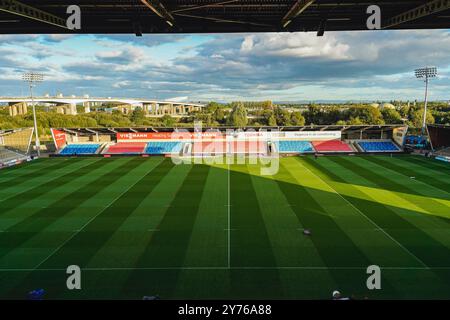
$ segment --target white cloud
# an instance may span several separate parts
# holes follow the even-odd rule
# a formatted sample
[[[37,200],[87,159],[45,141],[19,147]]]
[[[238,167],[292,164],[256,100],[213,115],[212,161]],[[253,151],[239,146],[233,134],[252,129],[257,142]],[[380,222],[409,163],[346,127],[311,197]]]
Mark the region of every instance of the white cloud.
[[[92,95],[111,96],[120,91],[120,95],[127,96],[163,98],[172,97],[198,99],[220,98],[229,100],[252,99],[296,100],[301,99],[369,99],[373,97],[386,98],[422,98],[422,88],[413,75],[414,68],[424,65],[435,65],[439,68],[441,76],[432,83],[433,98],[449,98],[450,76],[450,33],[445,30],[428,31],[374,32],[351,32],[345,33],[327,32],[323,38],[310,33],[206,35],[204,39],[190,42],[189,38],[178,39],[168,45],[169,38],[148,38],[153,42],[144,46],[132,36],[111,37],[74,35],[70,37],[36,36],[0,36],[0,96],[12,92],[20,93],[20,74],[26,70],[39,70],[50,76],[38,89],[44,92],[58,91],[72,93],[78,90]],[[183,48],[190,47],[188,55]]]
[[[312,33],[277,33],[273,34],[266,34],[246,36],[241,45],[241,52],[247,55],[261,55],[287,57],[300,58],[319,57],[337,60],[344,60],[350,58],[349,52],[350,46],[343,42],[338,40],[334,35],[330,33],[323,37],[318,37]]]
[[[123,80],[125,81],[120,81],[113,84],[112,86],[115,88],[120,88],[118,89],[122,88],[129,87],[131,86],[131,82],[127,80]]]

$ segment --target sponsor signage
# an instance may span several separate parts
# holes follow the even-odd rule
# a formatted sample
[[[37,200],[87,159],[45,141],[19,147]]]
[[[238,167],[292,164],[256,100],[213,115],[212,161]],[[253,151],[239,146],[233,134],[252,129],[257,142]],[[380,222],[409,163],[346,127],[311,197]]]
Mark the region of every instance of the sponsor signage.
[[[127,132],[125,133],[117,133],[117,140],[123,141],[138,140],[173,140],[196,139],[221,138],[225,137],[222,133],[218,132],[203,132],[199,133],[183,132]]]
[[[117,141],[139,141],[162,140],[213,140],[217,139],[236,140],[269,140],[273,139],[288,140],[307,140],[311,141],[324,140],[332,140],[341,139],[341,131],[298,131],[292,132],[270,131],[236,131],[223,133],[215,131],[209,132],[205,132],[133,132],[117,133]]]
[[[306,140],[310,141],[325,140],[334,140],[341,139],[341,131],[295,131],[291,132],[280,132],[279,138],[281,139],[286,138],[284,139]]]
[[[310,141],[325,140],[332,140],[341,139],[341,131],[290,131],[286,132],[280,131],[251,131],[249,132],[237,132],[231,135],[234,138],[240,140],[247,140],[256,139],[269,140],[273,139],[286,140],[306,140]]]
[[[398,145],[403,146],[406,138],[407,130],[408,132],[408,127],[399,127],[401,128],[397,128],[393,129],[393,139]]]
[[[53,137],[54,143],[57,149],[59,149],[63,147],[66,143],[66,133],[63,131],[55,129],[52,128],[51,131]]]

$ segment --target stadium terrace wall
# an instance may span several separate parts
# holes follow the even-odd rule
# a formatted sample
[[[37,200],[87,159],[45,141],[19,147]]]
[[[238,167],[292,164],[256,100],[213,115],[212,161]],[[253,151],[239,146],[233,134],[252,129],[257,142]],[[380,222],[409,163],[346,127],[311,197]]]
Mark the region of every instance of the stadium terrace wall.
[[[432,145],[434,149],[438,149],[443,148],[450,147],[450,126],[446,125],[428,125],[427,127]]]

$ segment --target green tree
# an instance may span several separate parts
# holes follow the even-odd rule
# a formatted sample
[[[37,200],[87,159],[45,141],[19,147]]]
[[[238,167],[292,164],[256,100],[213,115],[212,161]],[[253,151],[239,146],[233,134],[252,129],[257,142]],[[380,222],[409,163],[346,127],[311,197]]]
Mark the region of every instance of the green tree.
[[[277,122],[275,117],[273,114],[269,117],[267,125],[268,124],[270,126],[277,126]]]
[[[305,119],[301,113],[302,112],[296,111],[294,112],[292,112],[291,115],[290,119],[291,125],[296,126],[303,126],[305,123]]]
[[[386,108],[381,111],[384,121],[387,124],[400,124],[402,123],[401,116],[396,110],[392,109],[388,109]]]
[[[244,127],[248,124],[247,112],[243,104],[241,103],[236,103],[229,117],[228,118],[228,124],[237,127]]]
[[[423,118],[424,110],[423,108],[417,110],[412,113],[410,119],[410,123],[413,127],[420,128],[422,127],[423,123]],[[426,121],[427,124],[431,124],[435,123],[435,120],[433,116],[430,111],[431,110],[427,110]]]
[[[133,123],[137,125],[142,124],[145,118],[145,112],[139,107],[138,107],[134,109],[131,114],[130,119]]]
[[[163,115],[160,120],[162,125],[165,127],[173,127],[176,122],[176,120],[172,117],[169,115]]]
[[[214,113],[216,110],[221,108],[222,106],[222,105],[216,102],[212,101],[208,103],[206,107],[207,112],[212,113]]]
[[[224,112],[223,108],[217,108],[214,112],[213,116],[215,121],[217,121],[219,123],[223,123],[224,121],[225,116],[225,112]]]
[[[289,112],[283,108],[277,107],[276,109],[275,107],[274,113],[276,120],[277,124],[280,126],[287,126],[291,125],[291,116]]]

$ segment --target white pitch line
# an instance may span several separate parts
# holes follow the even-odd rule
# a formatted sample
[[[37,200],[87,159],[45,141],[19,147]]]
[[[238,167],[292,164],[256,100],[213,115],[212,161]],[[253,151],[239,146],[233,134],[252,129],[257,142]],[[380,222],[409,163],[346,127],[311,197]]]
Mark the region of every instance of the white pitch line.
[[[373,224],[376,228],[382,232],[390,239],[411,256],[414,258],[421,264],[426,268],[431,268],[425,264],[422,260],[415,255],[409,250],[405,247],[388,233],[376,223],[350,202],[345,198],[330,185],[319,176],[317,175],[299,161],[297,161],[300,165],[327,185],[338,195],[346,202],[358,212],[368,221]]]
[[[79,230],[74,233],[60,245],[35,267],[34,270],[38,269],[38,268],[55,254],[67,243],[72,239],[88,225],[107,209],[114,203],[124,194],[127,192],[140,181],[149,173],[155,168],[153,166],[152,169],[145,174],[142,178],[137,180],[134,184],[131,185],[125,190],[121,193],[97,214],[86,222]]]
[[[226,267],[221,266],[213,267],[204,267],[200,266],[196,267],[183,267],[178,267],[102,267],[98,267],[80,268],[84,271],[130,271],[149,270],[147,271],[156,270],[231,270],[294,270],[363,270],[367,270],[367,267],[350,266],[348,267],[336,267],[314,266],[276,266],[256,267],[258,266],[250,267],[240,266]],[[395,266],[391,267],[379,267],[383,270],[436,270],[450,270],[450,266],[438,267],[400,267]],[[66,271],[66,268],[44,268],[40,269],[24,268],[18,268],[16,269],[10,268],[0,269],[0,272],[16,272],[53,271]]]

